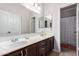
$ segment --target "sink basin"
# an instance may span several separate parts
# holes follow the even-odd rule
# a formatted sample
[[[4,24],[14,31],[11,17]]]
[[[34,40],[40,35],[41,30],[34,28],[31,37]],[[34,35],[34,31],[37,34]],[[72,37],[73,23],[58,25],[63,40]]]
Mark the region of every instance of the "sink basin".
[[[28,41],[26,40],[30,38],[18,38],[18,41]]]
[[[7,44],[0,45],[0,48],[3,49],[14,48],[24,45],[24,44],[28,42],[25,41],[19,41],[21,42],[9,43],[7,41]]]
[[[16,43],[14,42],[26,41],[27,41],[28,38],[23,37],[21,38],[17,38],[11,39],[11,42]]]
[[[22,41],[20,42],[16,42],[8,46],[9,48],[13,48],[21,46],[27,43],[26,41]]]
[[[21,46],[26,43],[27,43],[27,40],[24,38],[19,38],[18,40],[13,42],[14,41],[8,40],[10,41],[5,41],[0,43],[0,48],[2,49],[13,48]]]

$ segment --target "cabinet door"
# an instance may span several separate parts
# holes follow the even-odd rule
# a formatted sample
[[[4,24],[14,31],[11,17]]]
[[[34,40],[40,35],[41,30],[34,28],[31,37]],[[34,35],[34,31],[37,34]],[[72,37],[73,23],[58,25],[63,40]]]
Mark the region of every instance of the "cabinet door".
[[[51,47],[51,38],[48,38],[46,41],[46,53],[47,55],[50,51]]]
[[[50,38],[51,43],[50,50],[52,51],[53,48],[54,50],[54,36]]]
[[[40,42],[39,41],[38,48],[38,55],[41,56],[45,56],[46,54],[46,46],[45,42],[46,44],[45,40]]]
[[[4,56],[22,56],[22,51],[15,51],[17,52],[13,52],[6,55]]]
[[[44,47],[40,47],[42,48],[39,48],[39,56],[45,56],[46,54],[45,48]]]
[[[27,47],[26,51],[27,49],[27,56],[37,56],[37,46],[38,45],[35,44],[31,45],[28,47]]]
[[[46,55],[50,54],[52,50],[54,47],[54,37],[49,37],[51,38],[46,39]]]

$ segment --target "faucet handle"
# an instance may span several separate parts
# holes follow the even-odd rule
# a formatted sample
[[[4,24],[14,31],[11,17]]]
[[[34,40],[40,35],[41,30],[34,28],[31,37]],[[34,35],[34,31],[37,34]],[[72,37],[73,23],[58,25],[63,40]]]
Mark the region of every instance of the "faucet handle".
[[[17,39],[19,38],[15,38],[15,41],[19,40]]]
[[[9,34],[12,32],[8,31],[8,35]]]
[[[18,38],[15,38],[11,40],[11,42],[15,42],[18,41]]]

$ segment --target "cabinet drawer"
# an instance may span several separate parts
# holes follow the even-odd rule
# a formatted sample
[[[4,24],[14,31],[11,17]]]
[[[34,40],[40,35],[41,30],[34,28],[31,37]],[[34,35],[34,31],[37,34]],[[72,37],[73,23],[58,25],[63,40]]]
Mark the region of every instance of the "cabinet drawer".
[[[40,46],[44,46],[46,43],[45,39],[44,41],[39,42],[39,44]]]

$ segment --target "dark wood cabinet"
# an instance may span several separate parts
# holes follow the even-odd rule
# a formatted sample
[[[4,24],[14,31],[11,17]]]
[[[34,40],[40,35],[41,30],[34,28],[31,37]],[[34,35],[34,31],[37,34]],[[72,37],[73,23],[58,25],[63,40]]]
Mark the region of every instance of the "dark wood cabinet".
[[[26,49],[26,55],[29,56],[37,56],[37,44],[35,44],[28,46]]]
[[[39,41],[37,50],[38,52],[38,56],[45,56],[46,54],[46,40],[44,40],[40,42]]]
[[[54,36],[50,38],[50,50],[51,52],[54,48],[54,38],[55,40]]]
[[[38,46],[38,55],[41,56],[45,56],[49,54],[54,48],[54,37],[49,37],[51,38],[48,38],[40,42]]]
[[[7,56],[45,56],[49,54],[49,52],[51,52],[53,48],[54,50],[54,37],[49,37],[51,38],[48,38],[39,42],[33,44],[28,46],[21,49],[8,54],[5,55]]]
[[[19,51],[12,52],[8,54],[4,55],[5,56],[22,56],[23,54],[22,50],[17,50]]]
[[[47,39],[46,42],[46,55],[50,54],[50,53],[54,48],[54,37],[51,37]]]
[[[51,45],[51,39],[49,37],[46,41],[46,55],[48,55],[50,51]]]

